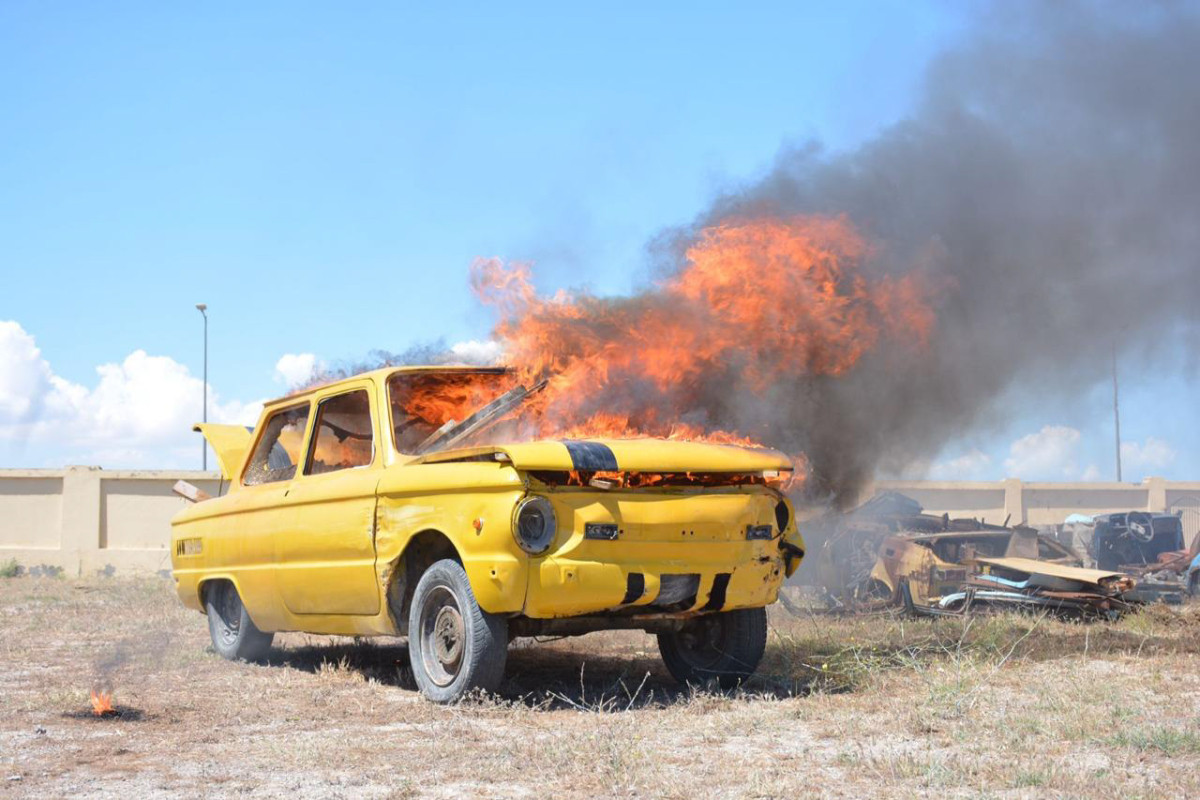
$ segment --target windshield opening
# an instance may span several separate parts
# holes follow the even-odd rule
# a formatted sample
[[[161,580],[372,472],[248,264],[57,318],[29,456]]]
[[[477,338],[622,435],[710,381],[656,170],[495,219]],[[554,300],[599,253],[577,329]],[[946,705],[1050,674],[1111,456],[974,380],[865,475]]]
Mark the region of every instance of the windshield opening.
[[[415,455],[447,448],[475,445],[488,441],[519,439],[518,422],[512,413],[533,390],[520,386],[515,375],[505,369],[477,370],[423,372],[399,372],[389,377],[388,386],[395,447],[402,454]]]

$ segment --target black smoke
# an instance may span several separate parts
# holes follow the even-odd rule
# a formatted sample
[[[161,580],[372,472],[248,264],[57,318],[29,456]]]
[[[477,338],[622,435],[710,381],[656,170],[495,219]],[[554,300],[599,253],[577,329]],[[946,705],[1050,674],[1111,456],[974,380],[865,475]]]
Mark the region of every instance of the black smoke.
[[[658,253],[678,254],[699,228],[729,219],[814,213],[846,215],[880,250],[868,268],[894,274],[921,268],[941,286],[936,334],[929,350],[918,357],[884,349],[842,379],[797,377],[772,388],[763,402],[744,404],[737,427],[752,431],[769,425],[776,447],[806,452],[813,469],[808,491],[841,506],[854,501],[863,483],[879,470],[897,471],[935,456],[947,442],[1031,403],[1060,404],[1107,375],[1111,347],[1139,358],[1184,340],[1194,353],[1200,310],[1200,22],[1194,5],[1066,2],[1026,4],[1004,2],[981,13],[964,40],[930,64],[914,113],[852,152],[829,153],[813,142],[788,148],[764,178],[720,197],[686,230],[669,231],[658,241]]]

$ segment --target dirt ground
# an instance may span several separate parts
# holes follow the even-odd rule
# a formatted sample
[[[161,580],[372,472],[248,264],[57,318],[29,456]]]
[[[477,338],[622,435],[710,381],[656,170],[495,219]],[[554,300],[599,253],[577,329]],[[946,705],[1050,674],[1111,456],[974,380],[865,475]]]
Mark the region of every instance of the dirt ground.
[[[969,622],[839,618],[774,609],[767,660],[751,685],[733,695],[676,689],[660,664],[653,639],[638,633],[596,634],[578,639],[514,644],[502,695],[443,708],[422,701],[412,687],[402,641],[351,641],[292,634],[277,636],[277,652],[266,665],[225,662],[210,652],[204,618],[179,606],[166,579],[16,577],[0,583],[0,795],[130,797],[164,795],[332,797],[564,797],[1031,796],[1180,797],[1200,794],[1200,607],[1149,610],[1116,624],[1075,625],[1028,617],[993,617]],[[89,715],[89,691],[98,681],[110,681],[121,717],[99,720]]]

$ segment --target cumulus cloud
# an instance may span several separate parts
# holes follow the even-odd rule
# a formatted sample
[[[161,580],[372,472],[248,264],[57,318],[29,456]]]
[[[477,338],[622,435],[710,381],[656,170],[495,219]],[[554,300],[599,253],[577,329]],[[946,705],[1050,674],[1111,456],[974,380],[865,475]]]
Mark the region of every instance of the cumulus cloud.
[[[1079,477],[1078,454],[1081,437],[1080,431],[1072,427],[1047,425],[1037,432],[1018,438],[1010,447],[1010,455],[1005,461],[1005,466],[1010,476],[1026,479],[1070,479]]]
[[[298,354],[284,354],[275,365],[275,380],[290,388],[304,385],[311,381],[314,376],[323,366],[313,353],[302,353]]]
[[[0,321],[0,421],[18,420],[36,413],[40,399],[47,393],[53,377],[48,364],[43,360],[34,340],[16,321]]]
[[[1123,441],[1120,448],[1121,458],[1124,470],[1131,476],[1143,476],[1157,470],[1162,470],[1172,466],[1176,458],[1176,452],[1166,441],[1153,437],[1149,437],[1142,443],[1134,441]]]
[[[474,339],[453,344],[450,349],[455,359],[467,364],[482,365],[492,365],[498,363],[503,356],[503,349],[499,342],[493,340],[479,341]]]
[[[928,469],[929,478],[936,480],[984,480],[989,479],[993,462],[992,457],[978,449],[973,448],[968,452],[958,457],[936,462]]]
[[[93,463],[113,467],[173,467],[194,464],[199,445],[190,425],[202,417],[203,382],[183,365],[166,356],[155,356],[139,349],[120,362],[97,366],[97,382],[91,387],[69,381],[55,374],[40,352],[33,337],[14,321],[0,322],[0,439],[10,465]],[[253,424],[261,407],[261,402],[225,401],[209,386],[208,419],[214,422]]]

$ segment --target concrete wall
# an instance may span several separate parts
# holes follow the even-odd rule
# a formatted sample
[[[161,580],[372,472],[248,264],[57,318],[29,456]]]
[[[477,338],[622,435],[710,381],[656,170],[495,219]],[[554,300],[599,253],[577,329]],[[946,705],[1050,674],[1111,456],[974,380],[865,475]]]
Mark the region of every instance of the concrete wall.
[[[863,496],[868,497],[876,490],[893,490],[911,497],[923,505],[927,513],[937,514],[948,513],[953,517],[976,517],[988,523],[1002,524],[1007,520],[1012,524],[1023,523],[1035,526],[1061,523],[1071,513],[1094,514],[1133,510],[1174,513],[1181,510],[1186,541],[1191,542],[1200,531],[1200,482],[1172,482],[1151,476],[1138,483],[1104,483],[1096,482],[1054,483],[1024,482],[1014,479],[996,482],[880,481]]]
[[[88,467],[69,467],[63,470],[0,470],[0,564],[14,558],[25,569],[47,568],[75,575],[109,571],[155,572],[170,569],[169,519],[188,502],[170,490],[177,480],[183,479],[214,495],[219,491],[218,474],[195,471],[114,471]],[[1134,509],[1153,511],[1183,510],[1185,533],[1189,543],[1200,529],[1200,482],[1169,482],[1155,477],[1139,483],[1024,483],[1018,480],[983,482],[881,481],[873,489],[898,491],[916,499],[930,513],[979,518],[994,523],[1055,524],[1074,512],[1091,514]]]
[[[26,570],[63,570],[68,576],[109,571],[157,572],[170,569],[169,519],[188,502],[171,491],[175,481],[183,479],[214,495],[218,493],[219,475],[197,471],[113,471],[90,467],[68,467],[63,470],[0,470],[0,564],[13,559]]]

